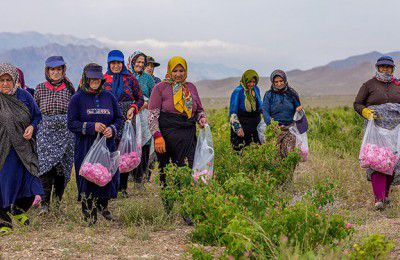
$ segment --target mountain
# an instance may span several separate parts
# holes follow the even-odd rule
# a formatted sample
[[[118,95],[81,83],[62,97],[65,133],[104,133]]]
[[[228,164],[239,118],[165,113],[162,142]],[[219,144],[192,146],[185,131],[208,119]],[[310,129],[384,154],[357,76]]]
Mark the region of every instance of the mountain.
[[[363,83],[372,77],[376,71],[374,65],[378,57],[385,55],[391,56],[396,60],[400,60],[400,52],[393,52],[385,54],[377,52],[372,52],[361,55],[353,56],[343,60],[334,61],[326,65],[313,68],[309,70],[293,70],[287,72],[289,84],[297,90],[303,96],[343,95],[355,95]],[[229,97],[233,90],[239,83],[241,77],[231,77],[226,79],[214,80],[201,80],[196,83],[199,90],[200,95],[204,97]],[[266,92],[267,86],[269,88],[271,84],[268,77],[261,77],[259,83],[262,93]]]
[[[0,54],[0,62],[9,62],[21,68],[24,72],[26,82],[28,86],[35,86],[39,83],[45,81],[44,70],[44,63],[47,57],[54,55],[62,55],[67,64],[67,75],[76,87],[82,74],[83,67],[90,62],[95,62],[102,65],[106,63],[107,54],[109,50],[105,48],[99,48],[94,46],[74,45],[70,44],[66,45],[54,44],[49,44],[42,47],[27,47],[19,49],[11,49]]]

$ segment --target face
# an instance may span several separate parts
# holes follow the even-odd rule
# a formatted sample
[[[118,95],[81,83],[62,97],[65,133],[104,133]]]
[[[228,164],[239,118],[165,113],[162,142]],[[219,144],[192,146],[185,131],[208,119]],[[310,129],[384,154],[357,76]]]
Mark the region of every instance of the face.
[[[100,87],[101,81],[101,79],[89,79],[89,87],[94,90],[96,90]]]
[[[256,84],[256,79],[253,78],[251,81],[246,84],[249,89],[255,88],[254,87]]]
[[[54,81],[58,81],[58,80],[62,79],[63,75],[63,67],[61,66],[53,68],[49,68],[49,75],[50,79]]]
[[[151,75],[153,75],[154,71],[154,65],[151,63],[150,63],[146,66],[145,71],[145,72]]]
[[[279,88],[277,89],[281,89],[285,87],[285,83],[283,78],[279,76],[275,76],[277,77],[274,77],[273,82],[274,87]]]
[[[123,63],[119,61],[113,61],[111,62],[110,63],[110,68],[113,73],[119,73],[121,72],[123,67]]]
[[[134,65],[134,71],[137,72],[142,71],[144,67],[145,63],[145,58],[143,56],[139,56],[136,60],[135,64]]]
[[[380,65],[382,66],[378,66],[378,71],[381,73],[389,74],[393,74],[393,68],[392,66],[384,65]]]
[[[186,72],[182,65],[178,64],[173,70],[171,74],[172,79],[176,82],[179,83],[183,82],[185,79]]]
[[[0,92],[6,94],[10,93],[14,86],[14,82],[12,78],[9,74],[5,74],[1,76],[0,77]]]

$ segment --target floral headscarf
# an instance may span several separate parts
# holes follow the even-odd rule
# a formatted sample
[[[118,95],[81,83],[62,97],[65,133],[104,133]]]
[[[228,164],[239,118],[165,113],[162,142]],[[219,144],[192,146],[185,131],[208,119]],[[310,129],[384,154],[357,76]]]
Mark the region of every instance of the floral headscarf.
[[[135,51],[128,59],[127,67],[130,72],[134,74],[141,74],[143,73],[145,68],[147,65],[147,56],[143,53],[139,51]],[[142,70],[137,73],[134,70],[134,66],[136,62],[136,61],[140,56],[144,57],[144,65],[142,69]]]

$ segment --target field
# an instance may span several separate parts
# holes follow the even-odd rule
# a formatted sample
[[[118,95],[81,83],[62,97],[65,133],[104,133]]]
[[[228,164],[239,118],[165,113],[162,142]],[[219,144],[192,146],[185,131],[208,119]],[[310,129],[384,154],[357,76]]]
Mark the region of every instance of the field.
[[[277,161],[272,128],[267,130],[267,143],[261,147],[251,147],[240,156],[232,152],[229,146],[229,126],[227,122],[226,100],[206,100],[204,105],[208,108],[209,122],[212,127],[216,155],[215,162],[215,179],[207,185],[195,185],[191,179],[190,170],[170,168],[171,188],[162,191],[158,186],[157,180],[158,174],[154,172],[145,192],[130,191],[131,197],[127,199],[120,198],[111,202],[111,208],[117,220],[111,224],[102,219],[93,227],[89,227],[82,221],[80,206],[76,200],[76,191],[74,179],[69,184],[61,209],[44,218],[39,217],[37,208],[30,211],[32,225],[26,228],[16,226],[14,234],[0,238],[0,258],[123,258],[177,259],[182,258],[209,259],[214,257],[233,258],[326,259],[346,258],[363,259],[368,257],[387,258],[399,258],[400,242],[400,209],[398,188],[394,186],[392,196],[394,206],[382,212],[373,211],[373,198],[370,184],[365,177],[365,173],[359,166],[357,157],[362,135],[363,123],[350,107],[352,97],[332,97],[328,98],[304,98],[310,125],[309,137],[310,145],[310,157],[308,162],[299,164],[292,175],[291,168],[299,159],[295,152],[284,162]],[[164,210],[162,197],[166,201],[175,202],[175,206],[169,215]],[[197,224],[188,227],[182,219],[181,214],[192,219]],[[344,107],[334,107],[335,101]]]

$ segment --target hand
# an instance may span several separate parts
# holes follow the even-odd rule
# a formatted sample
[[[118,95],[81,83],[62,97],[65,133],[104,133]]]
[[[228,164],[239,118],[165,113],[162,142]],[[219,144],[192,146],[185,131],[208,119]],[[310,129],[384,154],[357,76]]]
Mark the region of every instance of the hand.
[[[241,128],[237,131],[237,135],[242,138],[244,137],[244,133],[243,128]]]
[[[362,111],[362,115],[365,119],[370,120],[374,119],[376,117],[374,113],[375,113],[375,111],[371,109],[367,108],[364,108]]]
[[[166,151],[166,147],[165,142],[163,138],[164,137],[159,137],[154,140],[155,148],[156,152],[160,154],[165,153]]]
[[[111,127],[107,127],[104,131],[103,133],[106,138],[111,138],[113,136],[113,132]]]
[[[199,121],[199,124],[200,128],[204,128],[207,123],[207,122],[206,118],[202,117]]]
[[[103,133],[106,128],[106,126],[104,124],[97,122],[95,124],[95,131],[99,133]]]
[[[135,107],[131,107],[128,111],[127,114],[127,118],[128,120],[132,120],[136,113],[136,109]]]
[[[300,106],[296,108],[296,111],[299,112],[302,110],[303,110],[303,106]]]
[[[144,102],[143,107],[142,105],[141,110],[146,109],[148,109],[148,102]]]
[[[23,137],[26,140],[30,140],[32,137],[34,129],[32,125],[31,125],[27,127],[24,132]]]

